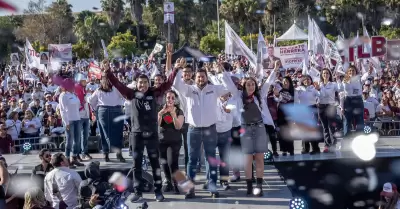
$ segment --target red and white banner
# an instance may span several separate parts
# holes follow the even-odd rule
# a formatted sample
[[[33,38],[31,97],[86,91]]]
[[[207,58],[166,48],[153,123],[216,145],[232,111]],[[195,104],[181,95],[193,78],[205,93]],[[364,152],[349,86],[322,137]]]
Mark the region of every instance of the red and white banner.
[[[274,47],[274,53],[273,55],[269,54],[269,57],[271,57],[276,60],[276,58],[279,58],[283,67],[286,68],[290,68],[294,67],[295,68],[300,66],[305,59],[307,60],[308,54],[308,50],[307,45],[308,44],[305,43],[301,44],[290,46]]]
[[[32,46],[28,39],[26,39],[25,50],[26,61],[26,65],[30,68],[36,68],[40,70],[40,71],[44,71],[45,70],[45,66],[41,64],[40,63],[40,55]]]
[[[93,63],[90,63],[89,66],[89,70],[88,74],[89,78],[96,77],[96,79],[101,79],[102,74],[101,71],[100,67],[97,65]]]
[[[48,49],[51,59],[52,62],[68,62],[72,61],[72,45],[70,44],[49,44],[48,47]]]

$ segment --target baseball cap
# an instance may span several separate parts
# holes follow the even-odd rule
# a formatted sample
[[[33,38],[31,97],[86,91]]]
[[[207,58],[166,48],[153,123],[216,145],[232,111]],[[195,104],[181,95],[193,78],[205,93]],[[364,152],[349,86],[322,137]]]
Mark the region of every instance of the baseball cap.
[[[365,85],[370,85],[371,83],[368,79],[365,83]]]
[[[383,189],[381,193],[381,196],[383,196],[393,193],[393,185],[390,183],[388,182],[383,185]]]

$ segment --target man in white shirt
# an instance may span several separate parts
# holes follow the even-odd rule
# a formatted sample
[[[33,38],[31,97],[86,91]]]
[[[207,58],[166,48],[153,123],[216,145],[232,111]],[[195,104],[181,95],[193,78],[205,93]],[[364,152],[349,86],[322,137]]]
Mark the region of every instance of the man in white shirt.
[[[217,117],[216,110],[219,97],[229,92],[227,83],[232,82],[226,79],[231,79],[229,74],[225,72],[222,81],[223,85],[212,85],[208,84],[207,71],[202,68],[195,73],[195,85],[189,85],[184,82],[182,78],[182,71],[179,72],[174,81],[173,87],[186,99],[188,123],[189,123],[188,140],[189,161],[187,168],[187,172],[189,180],[195,180],[197,162],[200,156],[201,143],[203,143],[206,156],[208,161],[215,159],[217,142],[217,133],[216,129]],[[212,197],[219,197],[219,194],[216,188],[217,176],[217,167],[215,163],[209,162],[209,179],[208,186]],[[185,198],[194,198],[195,196],[194,187],[185,196]]]
[[[78,189],[80,184],[82,180],[78,173],[74,170],[68,168],[69,165],[68,160],[63,153],[54,154],[51,160],[51,163],[55,168],[45,176],[44,183],[44,191],[46,200],[50,202],[53,208],[59,208],[60,200],[55,193],[60,193],[63,201],[68,205],[67,209],[75,209],[78,205]]]

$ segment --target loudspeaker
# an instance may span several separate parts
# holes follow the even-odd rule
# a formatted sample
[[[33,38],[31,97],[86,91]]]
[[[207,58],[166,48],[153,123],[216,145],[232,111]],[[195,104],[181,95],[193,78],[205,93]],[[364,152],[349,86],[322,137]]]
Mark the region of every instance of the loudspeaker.
[[[89,136],[88,139],[88,152],[91,153],[99,153],[101,149],[101,137],[99,136]]]

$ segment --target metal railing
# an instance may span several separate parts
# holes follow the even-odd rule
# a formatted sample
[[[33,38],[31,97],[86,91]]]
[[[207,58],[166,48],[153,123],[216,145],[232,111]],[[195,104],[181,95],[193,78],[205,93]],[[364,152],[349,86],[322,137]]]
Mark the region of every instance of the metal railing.
[[[65,138],[64,134],[59,136],[47,136],[37,137],[19,138],[13,141],[15,150],[18,152],[30,150],[40,150],[45,148],[50,150],[51,151],[57,151],[62,150],[62,148],[65,144]]]
[[[377,121],[366,121],[365,124],[366,125],[373,128],[373,129],[378,131],[381,137],[382,136],[400,136],[400,121],[381,121],[375,120]]]

